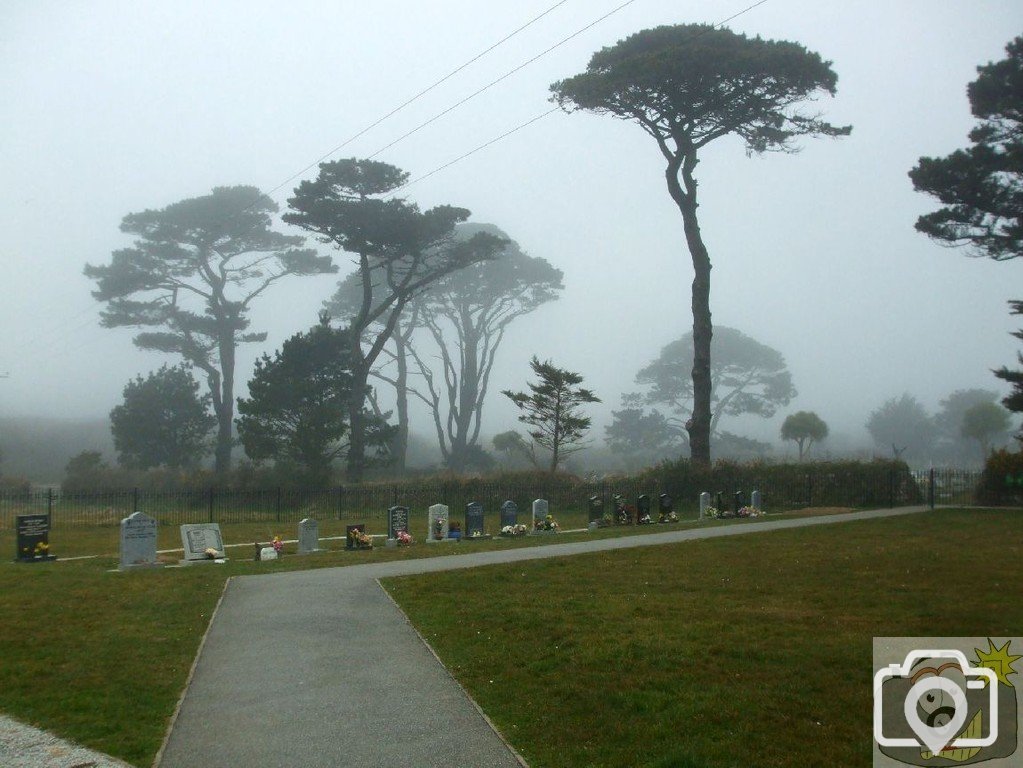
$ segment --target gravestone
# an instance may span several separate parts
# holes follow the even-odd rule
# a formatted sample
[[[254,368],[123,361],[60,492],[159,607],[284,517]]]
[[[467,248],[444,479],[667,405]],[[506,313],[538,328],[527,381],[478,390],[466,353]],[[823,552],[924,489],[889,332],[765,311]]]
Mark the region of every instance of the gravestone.
[[[205,523],[203,524],[186,524],[180,526],[181,536],[184,552],[183,564],[187,564],[213,561],[206,553],[207,549],[215,550],[217,558],[223,559],[225,555],[221,532],[217,523]]]
[[[50,529],[50,518],[48,514],[39,514],[35,515],[18,515],[16,519],[16,562],[39,562],[57,560],[56,556],[50,554],[48,537]]]
[[[758,490],[753,490],[751,494],[751,500],[750,505],[758,510],[762,510],[762,503],[761,492]]]
[[[725,510],[723,503],[723,492],[718,491],[716,495],[716,503],[715,505],[719,513]]]
[[[640,524],[643,519],[649,521],[649,517],[651,505],[651,500],[647,494],[642,494],[637,498],[636,519],[636,525]]]
[[[701,519],[705,517],[706,511],[711,505],[711,496],[709,492],[701,492],[699,497],[700,517]]]
[[[588,522],[602,522],[604,511],[604,500],[603,495],[595,495],[589,497],[588,512]]]
[[[409,530],[409,508],[404,506],[393,506],[388,509],[387,521],[388,519],[388,532],[387,537],[389,541],[396,540],[398,532],[403,531],[407,533]]]
[[[549,512],[549,504],[547,500],[543,499],[536,499],[532,505],[532,518],[534,530],[535,529],[537,520],[544,520]]]
[[[354,550],[358,548],[357,542],[353,532],[365,533],[365,523],[350,525],[346,525],[346,550]]]
[[[315,519],[305,518],[298,523],[298,554],[306,554],[321,551],[319,546],[318,523]]]
[[[448,539],[449,525],[449,509],[446,505],[440,504],[436,504],[429,507],[428,514],[428,527],[426,541],[430,543],[434,543],[452,540]]]
[[[734,495],[733,503],[734,507],[733,511],[737,513],[744,505],[744,496],[742,491],[736,491]]]
[[[659,497],[659,522],[668,522],[674,511],[673,506],[673,499],[668,493],[662,493]]]
[[[276,560],[279,559],[279,554],[273,546],[269,546],[267,547],[259,547],[257,556],[257,560],[262,561]]]
[[[465,529],[463,535],[467,538],[481,538],[484,534],[484,510],[482,505],[478,502],[470,502],[465,509]]]
[[[500,512],[501,516],[500,520],[502,528],[509,526],[513,526],[517,525],[517,520],[518,508],[516,502],[507,499],[502,505]]]
[[[126,570],[135,568],[158,567],[163,565],[157,561],[157,539],[158,521],[151,517],[140,512],[135,512],[120,522],[120,557],[119,570]]]

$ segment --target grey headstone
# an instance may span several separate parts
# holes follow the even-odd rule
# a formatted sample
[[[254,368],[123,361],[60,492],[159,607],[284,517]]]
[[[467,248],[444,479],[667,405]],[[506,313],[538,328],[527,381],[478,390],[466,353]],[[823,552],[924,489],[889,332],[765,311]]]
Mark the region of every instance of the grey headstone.
[[[507,499],[501,506],[501,527],[512,526],[517,525],[517,520],[518,508],[516,502]]]
[[[649,517],[651,506],[651,500],[647,494],[642,494],[637,498],[636,513],[636,521],[638,525],[641,519],[649,519]]]
[[[318,521],[310,518],[305,518],[298,523],[298,554],[306,554],[320,551],[318,531]]]
[[[277,560],[278,558],[278,552],[272,547],[267,547],[261,548],[260,553],[260,561]]]
[[[762,508],[762,501],[761,492],[758,490],[753,490],[751,494],[751,506],[759,510],[763,509]]]
[[[201,561],[209,559],[206,554],[206,549],[210,548],[216,550],[220,556],[224,557],[224,546],[219,524],[213,523],[187,524],[180,526],[181,536],[184,552],[184,561]]]
[[[135,512],[122,520],[120,526],[120,560],[119,569],[124,570],[139,567],[153,567],[161,565],[157,560],[157,543],[158,521],[142,512]]]
[[[536,499],[532,505],[532,517],[535,529],[535,521],[545,519],[549,512],[549,504],[547,500],[543,499]]]
[[[465,537],[483,536],[484,532],[484,510],[482,505],[478,502],[471,502],[466,505],[465,514]]]
[[[449,509],[446,505],[436,504],[429,507],[428,514],[428,525],[426,541],[429,543],[435,543],[448,540],[449,521],[450,521]]]
[[[399,531],[409,532],[409,508],[404,506],[392,506],[388,511],[388,540],[394,540]]]
[[[711,506],[711,494],[708,492],[701,492],[699,498],[700,518],[702,519],[705,515],[706,510]]]

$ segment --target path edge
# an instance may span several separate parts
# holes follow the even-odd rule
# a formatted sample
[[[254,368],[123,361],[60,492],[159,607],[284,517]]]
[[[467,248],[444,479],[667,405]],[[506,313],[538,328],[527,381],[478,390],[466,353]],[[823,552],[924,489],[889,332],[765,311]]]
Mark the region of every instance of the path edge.
[[[459,689],[488,726],[506,747],[522,768],[529,768],[529,764],[525,760],[496,726],[486,713],[444,663],[431,645],[418,629],[411,621],[408,616],[390,593],[381,583],[379,578],[373,580],[378,587],[387,597],[402,617],[405,622],[411,629],[448,676]]]
[[[237,577],[233,576],[226,578],[223,588],[201,639],[194,657],[187,677],[167,726],[164,737],[151,765],[151,768],[159,768],[163,756],[182,706],[194,677],[207,639],[231,583]]]

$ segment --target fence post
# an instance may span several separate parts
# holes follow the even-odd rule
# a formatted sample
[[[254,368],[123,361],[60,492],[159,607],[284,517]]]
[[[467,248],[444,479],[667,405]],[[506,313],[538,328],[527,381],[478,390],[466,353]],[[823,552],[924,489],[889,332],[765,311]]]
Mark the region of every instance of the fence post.
[[[929,471],[928,494],[928,499],[930,510],[935,510],[935,471],[932,466]]]
[[[807,473],[806,478],[806,487],[807,507],[812,507],[812,475]]]
[[[337,512],[339,522],[342,518],[343,504],[344,487],[340,485],[338,487],[338,507]]]
[[[139,495],[139,491],[138,487],[133,487],[133,499],[132,512],[135,513],[139,511],[138,500]]]
[[[279,524],[281,521],[282,497],[282,488],[279,484],[277,488],[276,505],[276,520]]]
[[[52,524],[53,493],[52,487],[47,487],[47,515],[50,519]]]
[[[211,485],[209,489],[208,504],[208,523],[214,523],[214,489]]]
[[[889,471],[888,481],[889,479],[888,486],[889,508],[894,508],[894,481],[895,471],[893,467]]]

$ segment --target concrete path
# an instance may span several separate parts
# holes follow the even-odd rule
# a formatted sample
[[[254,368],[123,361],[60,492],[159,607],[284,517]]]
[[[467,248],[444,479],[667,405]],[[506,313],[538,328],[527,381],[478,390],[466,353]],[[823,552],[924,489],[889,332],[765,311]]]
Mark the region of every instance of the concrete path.
[[[377,582],[381,578],[718,537],[741,535],[921,512],[925,507],[906,508],[681,530],[516,549],[231,579],[206,637],[191,680],[157,765],[161,768],[191,768],[200,765],[216,768],[315,768],[395,766],[462,768],[517,768],[523,764],[430,651]]]

